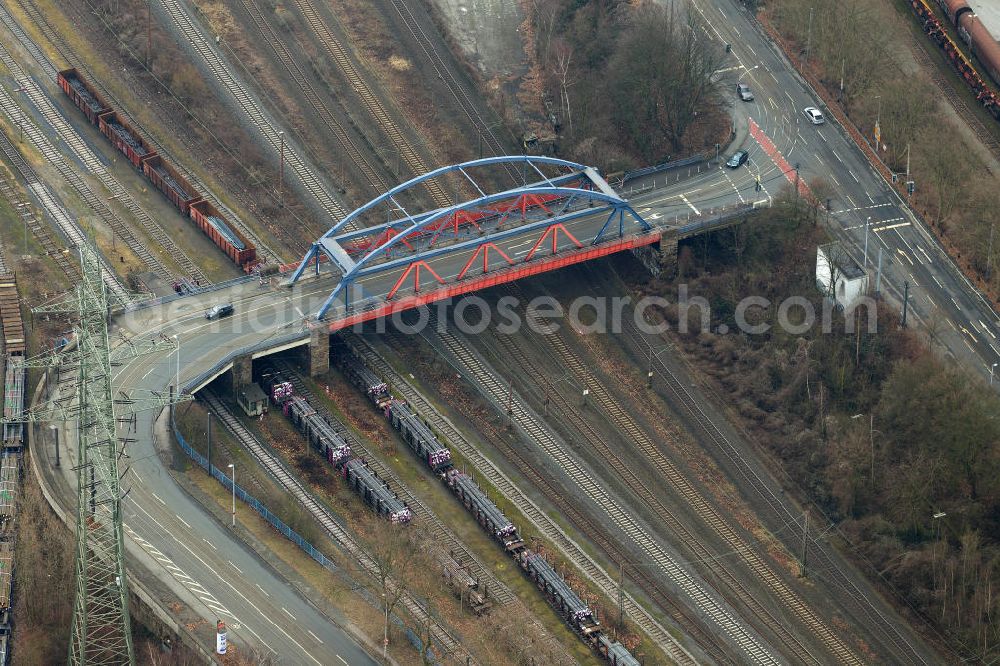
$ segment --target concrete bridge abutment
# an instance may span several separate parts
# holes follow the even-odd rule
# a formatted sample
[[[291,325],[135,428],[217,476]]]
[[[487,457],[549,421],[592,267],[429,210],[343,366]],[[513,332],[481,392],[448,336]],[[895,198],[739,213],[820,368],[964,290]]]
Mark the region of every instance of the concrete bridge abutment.
[[[328,330],[319,328],[312,331],[309,342],[307,355],[308,357],[307,362],[310,376],[315,377],[329,371],[330,365],[330,334]]]

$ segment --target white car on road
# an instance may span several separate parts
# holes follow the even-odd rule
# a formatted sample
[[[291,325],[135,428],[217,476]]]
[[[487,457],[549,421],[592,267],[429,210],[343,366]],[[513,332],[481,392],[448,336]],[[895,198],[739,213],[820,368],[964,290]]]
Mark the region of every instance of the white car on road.
[[[825,123],[825,119],[822,113],[816,107],[806,107],[803,112],[813,125],[820,125]]]

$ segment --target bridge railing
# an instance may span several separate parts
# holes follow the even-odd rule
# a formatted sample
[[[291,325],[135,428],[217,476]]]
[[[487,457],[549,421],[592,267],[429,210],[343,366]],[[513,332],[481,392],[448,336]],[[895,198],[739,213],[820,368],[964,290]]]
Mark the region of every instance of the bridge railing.
[[[252,275],[246,275],[226,281],[198,287],[181,294],[173,294],[166,296],[150,298],[142,301],[131,303],[125,308],[125,312],[131,312],[151,307],[163,305],[191,295],[203,294],[226,289],[236,285],[248,283],[259,279]]]

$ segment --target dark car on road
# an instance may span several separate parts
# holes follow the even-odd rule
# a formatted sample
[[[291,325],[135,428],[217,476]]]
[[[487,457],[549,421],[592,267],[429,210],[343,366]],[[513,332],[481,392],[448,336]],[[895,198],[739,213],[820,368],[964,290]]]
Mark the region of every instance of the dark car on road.
[[[730,159],[727,161],[726,166],[733,169],[737,169],[748,161],[749,157],[749,152],[741,150],[732,155]]]
[[[232,315],[234,311],[234,307],[230,302],[225,304],[218,304],[209,309],[205,314],[206,319],[210,320],[219,319]]]

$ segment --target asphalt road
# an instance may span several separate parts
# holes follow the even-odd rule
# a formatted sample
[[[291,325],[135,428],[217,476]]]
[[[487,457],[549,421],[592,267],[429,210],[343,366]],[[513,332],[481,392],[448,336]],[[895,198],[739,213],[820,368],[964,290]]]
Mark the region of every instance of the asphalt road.
[[[166,447],[166,414],[139,413],[136,442],[128,450],[130,469],[122,484],[131,490],[122,506],[130,571],[140,565],[170,588],[180,600],[214,626],[215,619],[226,620],[232,640],[280,664],[368,664],[374,662],[355,640],[299,595],[281,577],[178,486],[164,468],[156,449]],[[296,319],[286,301],[271,308],[272,298],[257,295],[269,305],[261,310],[244,304],[239,315],[221,324],[205,321],[202,308],[189,298],[171,312],[168,320],[158,320],[156,311],[143,311],[128,318],[117,329],[147,335],[180,335],[180,379],[183,384],[205,364],[216,361],[231,350],[288,328],[274,322]],[[132,389],[163,390],[176,382],[177,352],[139,357],[117,369],[115,385]],[[62,434],[63,465],[57,471],[53,466],[55,449],[50,442],[41,447],[43,473],[71,509],[75,501],[75,445],[69,432]],[[233,331],[252,317],[256,318],[245,335]],[[237,506],[237,516],[249,508]]]
[[[632,203],[641,214],[658,224],[677,224],[685,215],[697,215],[711,208],[760,200],[775,194],[789,177],[745,130],[752,118],[790,164],[800,163],[800,175],[807,183],[821,177],[833,186],[831,225],[859,262],[863,261],[866,224],[868,228],[868,263],[872,270],[880,247],[883,255],[882,292],[901,303],[904,280],[911,282],[910,316],[922,322],[942,321],[935,331],[949,353],[988,376],[991,364],[1000,361],[996,315],[969,283],[835,123],[815,127],[806,121],[801,109],[818,102],[734,4],[720,0],[717,6],[700,3],[710,25],[709,36],[734,44],[731,75],[751,84],[757,98],[751,103],[733,102],[741,145],[752,153],[748,165],[736,170],[713,168],[658,183],[655,189],[633,196]],[[371,660],[348,636],[288,587],[286,583],[180,489],[161,466],[151,415],[142,415],[138,425],[138,440],[132,449],[131,491],[125,505],[130,567],[138,563],[176,590],[178,597],[209,621],[228,618],[233,638],[287,663],[367,663]],[[306,313],[314,312],[334,283],[328,276],[290,290],[258,290],[254,285],[179,301],[167,307],[133,313],[115,323],[137,336],[162,333],[181,337],[181,384],[238,348],[292,332],[305,330]],[[120,368],[116,380],[121,388],[163,389],[174,381],[177,359],[172,352],[138,359]],[[472,250],[434,258],[431,263],[444,279],[458,274]],[[236,316],[220,322],[206,323],[201,314],[209,304],[226,300],[237,302]],[[364,288],[367,296],[385,295],[397,278],[397,273],[365,279]],[[75,497],[69,464],[54,478],[70,506]],[[569,229],[580,238],[604,220],[596,216],[572,222]],[[510,238],[503,247],[513,256],[523,256],[535,239]],[[764,190],[758,193],[754,186],[759,176]]]

